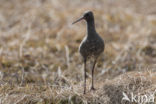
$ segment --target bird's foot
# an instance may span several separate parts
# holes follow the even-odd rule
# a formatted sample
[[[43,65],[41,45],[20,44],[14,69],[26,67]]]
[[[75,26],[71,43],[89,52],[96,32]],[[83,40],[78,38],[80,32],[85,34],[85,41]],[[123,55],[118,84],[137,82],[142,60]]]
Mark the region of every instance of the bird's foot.
[[[90,91],[95,91],[96,89],[92,86],[90,89]]]
[[[86,91],[84,91],[83,94],[86,94]]]

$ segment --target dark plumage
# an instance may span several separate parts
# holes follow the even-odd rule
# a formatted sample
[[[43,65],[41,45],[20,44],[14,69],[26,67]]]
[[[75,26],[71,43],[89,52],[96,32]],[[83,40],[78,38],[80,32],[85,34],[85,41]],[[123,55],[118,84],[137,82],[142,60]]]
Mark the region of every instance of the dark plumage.
[[[94,60],[94,61],[92,69],[92,81],[91,90],[94,90],[94,68],[97,60],[99,56],[104,50],[104,42],[102,38],[100,37],[96,31],[94,21],[94,16],[92,12],[91,11],[84,13],[84,14],[81,18],[74,22],[73,23],[73,24],[80,21],[80,20],[84,19],[87,23],[87,34],[84,38],[80,45],[79,50],[79,51],[83,58],[84,64],[84,95],[86,92],[86,62],[91,56]]]

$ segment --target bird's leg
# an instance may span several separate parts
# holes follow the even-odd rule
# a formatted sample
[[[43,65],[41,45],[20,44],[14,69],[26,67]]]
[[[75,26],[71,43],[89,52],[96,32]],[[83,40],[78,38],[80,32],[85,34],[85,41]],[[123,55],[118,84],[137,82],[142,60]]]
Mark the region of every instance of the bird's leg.
[[[84,59],[84,95],[86,92],[86,59]]]
[[[94,85],[94,70],[96,63],[96,59],[95,59],[93,64],[92,71],[92,83],[90,91],[91,90],[95,90]]]

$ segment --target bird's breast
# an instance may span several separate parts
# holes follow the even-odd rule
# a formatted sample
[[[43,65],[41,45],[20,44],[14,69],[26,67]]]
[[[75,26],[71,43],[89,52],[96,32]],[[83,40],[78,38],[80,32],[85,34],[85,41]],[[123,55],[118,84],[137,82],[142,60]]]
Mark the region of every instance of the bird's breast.
[[[99,39],[93,38],[95,39],[89,39],[85,38],[81,43],[79,49],[80,54],[84,57],[97,56],[103,52],[104,48],[104,44],[103,40],[98,38]]]

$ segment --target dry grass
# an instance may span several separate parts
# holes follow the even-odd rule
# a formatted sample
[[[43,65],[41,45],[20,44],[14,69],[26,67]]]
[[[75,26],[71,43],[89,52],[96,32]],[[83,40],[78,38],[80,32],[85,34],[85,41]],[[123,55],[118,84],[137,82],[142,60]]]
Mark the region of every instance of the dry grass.
[[[119,103],[127,104],[127,102],[121,102],[122,95],[122,91],[138,93],[139,92],[143,94],[156,89],[156,79],[155,77],[156,67],[156,1],[154,0],[97,0],[98,1],[88,0],[85,1],[81,0],[74,1],[70,0],[0,0],[0,104],[63,104],[67,103],[76,104],[91,103],[96,104],[121,104]],[[82,62],[78,51],[78,47],[85,33],[85,23],[83,22],[73,26],[71,24],[74,20],[81,16],[84,11],[91,10],[94,12],[97,31],[102,36],[105,41],[106,45],[105,51],[100,58],[96,68],[96,86],[97,90],[93,92],[88,91],[86,95],[82,95],[83,85],[83,71]],[[90,69],[87,74],[88,78],[87,87],[89,87],[90,81]],[[130,89],[132,85],[135,89]]]

